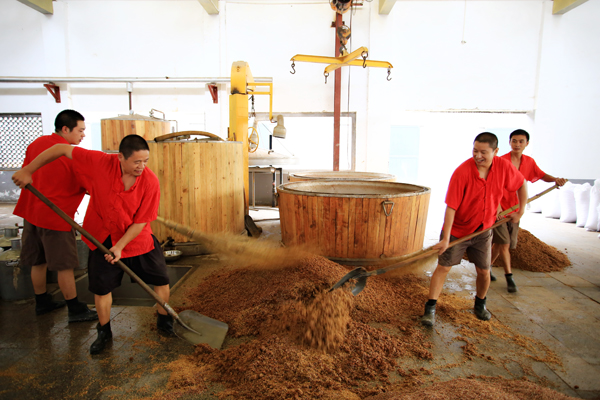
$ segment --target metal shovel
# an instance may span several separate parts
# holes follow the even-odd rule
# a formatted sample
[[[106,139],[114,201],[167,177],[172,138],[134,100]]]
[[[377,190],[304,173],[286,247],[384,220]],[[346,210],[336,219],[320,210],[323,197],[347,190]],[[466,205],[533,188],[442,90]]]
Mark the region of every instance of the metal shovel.
[[[350,280],[356,281],[352,290],[352,294],[356,296],[365,288],[368,277],[373,276],[380,275],[390,271],[412,263],[416,261],[434,255],[440,251],[432,246],[414,253],[402,257],[402,260],[389,266],[372,271],[368,271],[362,267],[357,268],[351,271],[339,280],[336,284],[331,287],[329,292],[341,287]],[[463,237],[449,243],[449,248],[461,243],[503,224],[509,221],[509,218],[502,218],[488,228]],[[540,197],[554,189],[560,187],[557,185],[554,186],[528,199],[528,203]],[[519,208],[518,204],[498,214],[501,218]]]
[[[220,349],[227,333],[229,327],[226,323],[213,319],[191,310],[185,310],[178,314],[153,290],[144,282],[129,268],[120,260],[116,264],[133,279],[164,308],[167,312],[176,322],[174,329],[175,333],[181,338],[186,340],[194,345],[204,343],[216,349]],[[114,256],[110,251],[59,208],[29,183],[25,188],[30,191],[74,228],[78,231],[106,254]]]

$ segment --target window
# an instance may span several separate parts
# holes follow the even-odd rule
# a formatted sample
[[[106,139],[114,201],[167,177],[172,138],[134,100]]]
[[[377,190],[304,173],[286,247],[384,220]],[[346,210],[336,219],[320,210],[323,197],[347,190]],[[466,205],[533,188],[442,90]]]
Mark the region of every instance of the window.
[[[27,146],[34,140],[43,134],[41,113],[28,113],[26,114],[0,114],[0,169],[20,169],[23,163]]]

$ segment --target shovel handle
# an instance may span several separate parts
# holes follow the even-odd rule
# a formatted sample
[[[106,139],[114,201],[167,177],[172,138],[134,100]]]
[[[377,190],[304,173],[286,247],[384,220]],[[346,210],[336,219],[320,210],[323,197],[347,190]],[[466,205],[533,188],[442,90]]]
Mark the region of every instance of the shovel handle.
[[[371,271],[365,274],[364,276],[373,276],[382,274],[406,265],[418,260],[431,256],[439,251],[432,246],[430,247],[414,253],[408,256],[403,260],[387,267]],[[481,231],[476,232],[463,237],[449,243],[448,248],[469,240],[485,232],[495,228],[509,221],[511,219],[505,218],[499,220],[490,227]],[[528,199],[527,203],[535,200],[560,186],[555,185]],[[519,203],[505,210],[498,214],[499,217],[503,217],[519,208]]]
[[[70,225],[88,239],[97,247],[105,253],[114,257],[114,255],[101,243],[71,218],[63,211],[30,184],[28,184],[24,187],[31,192],[39,199],[48,206]],[[170,315],[179,322],[181,322],[178,315],[165,301],[128,267],[120,260],[115,263],[132,278],[166,310],[169,315]]]

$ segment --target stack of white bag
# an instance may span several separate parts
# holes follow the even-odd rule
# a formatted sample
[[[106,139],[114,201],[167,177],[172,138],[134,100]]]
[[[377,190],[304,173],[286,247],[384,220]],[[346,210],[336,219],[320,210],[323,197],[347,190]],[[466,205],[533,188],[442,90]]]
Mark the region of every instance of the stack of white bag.
[[[592,187],[588,182],[577,186],[574,191],[574,194],[576,206],[576,212],[577,216],[576,225],[578,227],[584,227],[587,221],[588,216],[589,212],[590,202],[590,192]]]
[[[539,180],[533,183],[528,182],[528,197],[532,197],[542,192],[550,187],[554,186],[554,184]],[[529,212],[541,213],[545,204],[550,195],[549,193],[535,200],[528,204],[528,208]]]
[[[594,185],[591,189],[590,194],[589,210],[586,222],[584,226],[586,230],[593,231],[600,231],[600,179],[595,179]]]
[[[560,217],[560,222],[572,223],[576,221],[577,217],[576,210],[576,205],[574,193],[576,187],[581,185],[577,185],[570,183],[572,182],[568,182],[559,189]]]
[[[557,219],[561,217],[561,202],[560,204],[561,197],[559,193],[562,189],[555,189],[551,191],[544,196],[545,200],[542,206],[542,216],[549,218],[557,218]]]

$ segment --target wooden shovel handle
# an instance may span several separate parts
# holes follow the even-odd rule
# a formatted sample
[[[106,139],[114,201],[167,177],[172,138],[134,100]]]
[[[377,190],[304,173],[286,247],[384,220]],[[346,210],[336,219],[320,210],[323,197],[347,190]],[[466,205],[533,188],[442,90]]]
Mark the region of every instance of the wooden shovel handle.
[[[411,254],[401,261],[387,267],[368,272],[368,276],[380,275],[389,271],[406,265],[416,261],[436,254],[439,251],[432,246]],[[449,243],[448,248],[469,240],[485,232],[495,228],[509,221],[509,218],[503,218],[503,217],[519,208],[519,204],[517,204],[508,209],[501,212],[498,216],[503,219],[499,220],[490,227],[484,230],[473,233],[453,241]],[[560,186],[555,185],[528,199],[527,203],[535,200]]]
[[[115,257],[107,248],[78,224],[63,211],[35,188],[31,184],[27,184],[25,188],[31,192],[44,203],[48,206],[75,229],[78,231],[89,240],[97,247],[105,253]],[[119,267],[138,283],[145,291],[153,297],[155,301],[163,307],[172,317],[178,321],[180,320],[178,314],[153,290],[144,282],[128,267],[119,259],[116,263]]]

